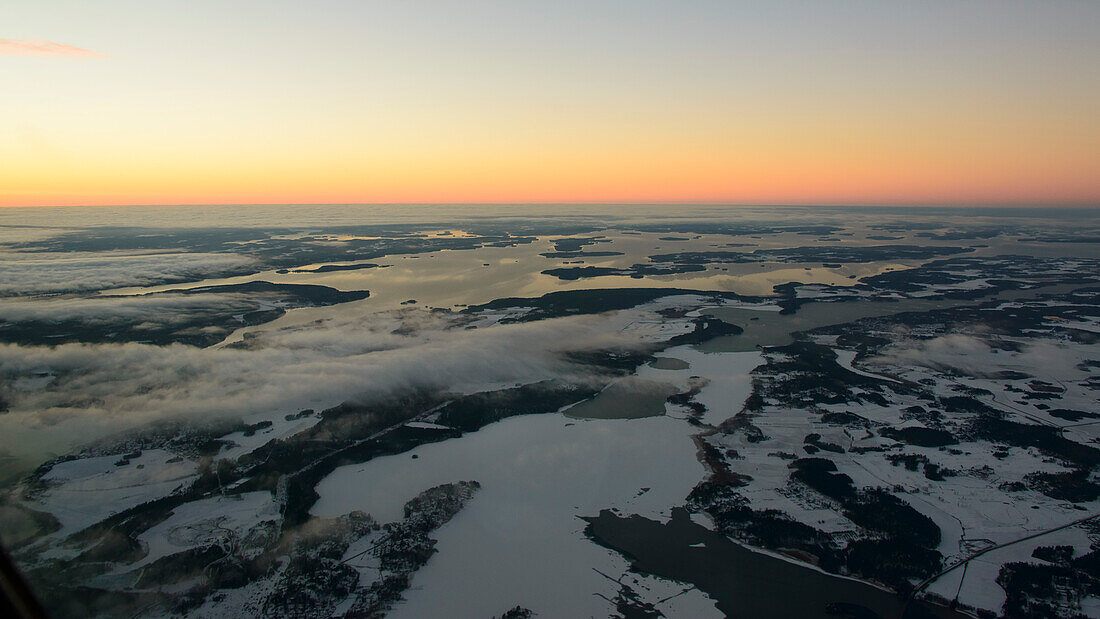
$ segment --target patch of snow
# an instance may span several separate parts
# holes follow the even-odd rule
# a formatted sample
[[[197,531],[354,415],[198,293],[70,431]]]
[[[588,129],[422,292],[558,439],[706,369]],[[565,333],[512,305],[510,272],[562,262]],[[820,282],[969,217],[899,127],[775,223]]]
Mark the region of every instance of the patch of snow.
[[[59,463],[43,476],[43,480],[57,484],[26,504],[31,508],[50,513],[58,519],[63,528],[54,535],[60,538],[85,528],[121,511],[169,494],[178,488],[187,486],[197,478],[196,463],[182,458],[172,463],[177,457],[166,450],[146,450],[123,466],[115,466],[122,456],[116,455],[85,458]]]
[[[850,350],[835,348],[834,351],[837,356],[837,363],[842,367],[856,374],[863,376],[891,382],[898,383],[895,379],[881,375],[867,372],[857,369],[852,365],[857,353]]]
[[[433,423],[423,422],[413,421],[415,422],[409,422],[405,424],[405,427],[413,428],[430,429],[435,429],[450,430],[451,428],[447,426],[442,425]]]
[[[140,535],[139,540],[147,545],[148,553],[142,560],[127,568],[141,567],[163,557],[191,548],[217,542],[230,545],[260,523],[267,520],[275,520],[280,516],[272,494],[265,491],[256,491],[237,495],[219,496],[186,503],[175,508],[170,517]]]

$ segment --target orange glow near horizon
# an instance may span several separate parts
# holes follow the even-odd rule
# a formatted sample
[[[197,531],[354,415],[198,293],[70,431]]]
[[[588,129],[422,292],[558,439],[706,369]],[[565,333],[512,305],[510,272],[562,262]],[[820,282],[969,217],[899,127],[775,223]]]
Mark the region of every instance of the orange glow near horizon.
[[[772,204],[1024,204],[1031,203],[1100,204],[1096,167],[1100,154],[1084,147],[1035,156],[1023,151],[1035,148],[1031,144],[991,143],[939,152],[931,142],[892,148],[887,144],[862,142],[850,135],[838,143],[803,138],[776,145],[767,138],[691,143],[637,143],[615,146],[615,137],[582,141],[574,145],[499,145],[441,148],[424,144],[422,152],[406,144],[407,152],[364,153],[331,145],[311,152],[289,143],[269,153],[149,152],[149,147],[134,146],[134,154],[105,155],[102,150],[8,161],[0,172],[0,206],[127,204],[617,202],[718,202]]]

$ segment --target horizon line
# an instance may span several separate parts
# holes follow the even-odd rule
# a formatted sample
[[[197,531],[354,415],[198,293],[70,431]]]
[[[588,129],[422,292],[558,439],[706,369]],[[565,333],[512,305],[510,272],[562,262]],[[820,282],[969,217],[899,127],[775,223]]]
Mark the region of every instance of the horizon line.
[[[550,201],[422,202],[413,201],[397,202],[262,202],[156,203],[76,204],[0,205],[0,209],[15,208],[113,208],[136,207],[194,207],[301,206],[314,207],[337,206],[651,206],[713,206],[746,207],[813,208],[1005,208],[1033,209],[1038,208],[1052,208],[1076,210],[1100,209],[1100,201],[1088,202],[979,202],[970,203],[940,202],[905,203],[807,203],[765,202],[755,203],[716,201]]]

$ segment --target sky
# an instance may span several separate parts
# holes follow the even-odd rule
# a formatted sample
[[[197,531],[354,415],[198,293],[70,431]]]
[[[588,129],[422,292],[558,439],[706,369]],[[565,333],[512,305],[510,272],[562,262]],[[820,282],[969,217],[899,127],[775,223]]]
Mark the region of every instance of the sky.
[[[6,0],[0,4],[0,206],[127,204],[637,202],[706,202],[752,204],[1100,205],[1100,3],[1093,0],[849,1],[478,1],[111,1]]]

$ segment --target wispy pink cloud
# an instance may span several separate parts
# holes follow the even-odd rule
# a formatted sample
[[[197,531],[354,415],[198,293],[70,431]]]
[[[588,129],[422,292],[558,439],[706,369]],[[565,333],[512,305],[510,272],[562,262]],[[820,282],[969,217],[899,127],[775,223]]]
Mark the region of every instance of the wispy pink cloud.
[[[0,55],[43,56],[88,57],[108,57],[104,54],[70,45],[43,40],[33,39],[16,39],[0,38]]]

